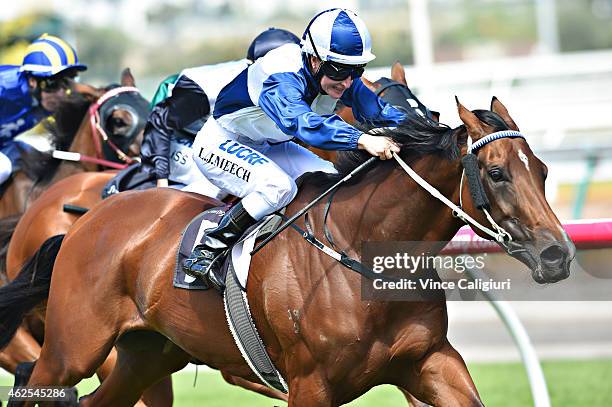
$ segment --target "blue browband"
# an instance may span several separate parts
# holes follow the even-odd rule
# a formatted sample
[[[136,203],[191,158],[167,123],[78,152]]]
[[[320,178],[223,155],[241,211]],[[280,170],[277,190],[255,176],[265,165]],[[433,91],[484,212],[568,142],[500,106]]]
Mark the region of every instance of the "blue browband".
[[[525,139],[525,136],[520,133],[520,132],[512,130],[503,130],[505,131],[500,131],[492,133],[480,139],[471,145],[468,149],[468,153],[474,153],[482,147],[487,144],[493,141],[503,138],[521,138]]]

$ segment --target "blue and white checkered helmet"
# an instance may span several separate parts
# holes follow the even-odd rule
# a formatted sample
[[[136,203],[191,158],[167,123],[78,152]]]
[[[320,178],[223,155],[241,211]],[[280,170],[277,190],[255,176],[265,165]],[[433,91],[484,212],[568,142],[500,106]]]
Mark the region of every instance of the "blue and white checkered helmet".
[[[364,65],[376,57],[371,51],[371,38],[365,23],[351,10],[335,8],[318,13],[309,23],[302,37],[302,51],[308,54],[318,56],[324,61],[329,61],[349,65]]]
[[[29,73],[34,76],[43,77],[50,77],[68,69],[72,69],[78,71],[82,71],[87,69],[86,65],[80,64],[75,50],[67,43],[60,38],[46,34],[44,34],[29,45],[25,54],[20,71]]]

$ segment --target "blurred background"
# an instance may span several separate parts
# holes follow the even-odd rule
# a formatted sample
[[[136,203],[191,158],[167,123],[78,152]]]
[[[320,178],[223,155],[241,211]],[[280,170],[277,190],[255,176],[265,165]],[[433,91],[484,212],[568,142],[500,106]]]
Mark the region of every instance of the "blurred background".
[[[346,7],[357,11],[370,29],[376,59],[368,67],[365,76],[372,80],[389,75],[392,62],[399,61],[406,66],[407,82],[427,107],[441,112],[441,121],[455,127],[459,123],[453,99],[456,94],[467,108],[488,108],[492,96],[496,96],[505,104],[538,156],[548,164],[547,197],[560,219],[612,218],[612,0],[356,0],[338,1],[268,0],[264,2],[241,0],[46,0],[5,1],[0,9],[0,64],[19,64],[27,44],[44,32],[63,37],[76,47],[79,59],[90,67],[81,76],[81,81],[101,86],[118,80],[121,69],[129,65],[143,94],[150,99],[160,80],[185,68],[243,58],[251,39],[269,26],[284,28],[301,35],[308,21],[318,11],[332,7]],[[511,304],[527,328],[537,353],[542,358],[554,406],[612,406],[612,302],[521,302]],[[511,337],[487,303],[449,303],[450,338],[468,362],[487,405],[502,406],[530,405],[531,399],[524,371]],[[205,376],[195,391],[179,380],[178,405],[197,405],[207,396],[208,405],[272,405],[270,401],[257,398],[219,383],[212,391]],[[395,390],[385,390],[350,405],[394,405],[401,400]],[[609,267],[610,252],[598,253],[598,267]]]

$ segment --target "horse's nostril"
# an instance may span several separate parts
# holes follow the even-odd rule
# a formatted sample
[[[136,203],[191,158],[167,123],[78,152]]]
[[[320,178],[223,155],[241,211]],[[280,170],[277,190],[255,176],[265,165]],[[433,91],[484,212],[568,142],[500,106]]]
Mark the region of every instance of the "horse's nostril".
[[[541,260],[549,265],[558,263],[564,260],[566,253],[561,246],[557,245],[552,245],[545,249],[541,253]]]

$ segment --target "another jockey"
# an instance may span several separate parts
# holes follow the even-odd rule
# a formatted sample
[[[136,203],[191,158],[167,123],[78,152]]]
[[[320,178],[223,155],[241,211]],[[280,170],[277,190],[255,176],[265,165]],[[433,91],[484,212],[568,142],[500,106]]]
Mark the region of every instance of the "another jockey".
[[[183,70],[180,74],[169,77],[160,86],[153,99],[155,104],[149,118],[145,131],[141,153],[144,169],[153,173],[159,186],[168,186],[170,180],[173,184],[186,185],[194,183],[191,188],[196,188],[205,195],[220,198],[226,194],[206,181],[193,163],[191,148],[195,135],[205,122],[213,108],[218,95],[222,88],[254,61],[265,55],[270,50],[289,43],[300,44],[300,39],[290,32],[282,29],[270,28],[257,36],[250,45],[245,59],[213,65],[207,65]],[[175,137],[177,130],[182,130],[183,137]]]
[[[57,37],[44,34],[28,46],[21,66],[9,65],[0,65],[0,184],[9,178],[20,155],[14,138],[21,133],[32,128],[39,122],[54,112],[62,99],[66,96],[66,90],[70,88],[72,79],[81,71],[86,70],[86,66],[79,63],[76,52],[68,43]]]
[[[301,47],[294,44],[284,45],[272,51],[238,74],[219,94],[213,113],[197,136],[193,146],[195,163],[212,183],[242,199],[227,212],[216,228],[208,231],[183,265],[186,273],[196,277],[207,278],[216,286],[223,287],[211,270],[224,251],[237,241],[247,228],[258,220],[289,204],[297,192],[296,179],[302,174],[312,171],[336,172],[334,166],[291,140],[295,138],[315,147],[331,150],[351,150],[362,149],[382,159],[388,159],[400,149],[389,138],[365,134],[333,114],[337,100],[351,107],[357,120],[382,125],[395,125],[404,119],[405,115],[379,98],[363,84],[360,78],[366,64],[375,58],[371,51],[371,39],[365,24],[353,11],[335,8],[317,14],[310,22],[302,36]]]

